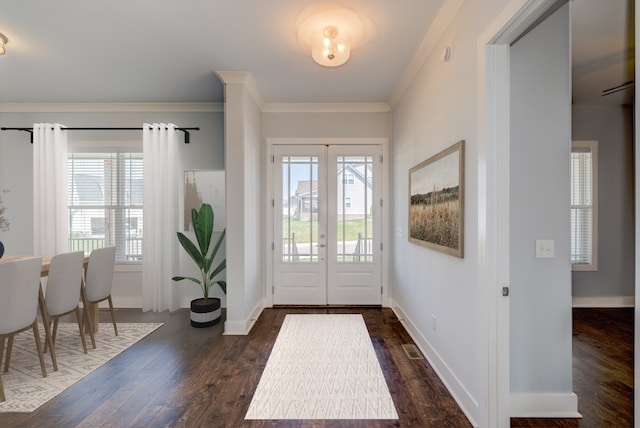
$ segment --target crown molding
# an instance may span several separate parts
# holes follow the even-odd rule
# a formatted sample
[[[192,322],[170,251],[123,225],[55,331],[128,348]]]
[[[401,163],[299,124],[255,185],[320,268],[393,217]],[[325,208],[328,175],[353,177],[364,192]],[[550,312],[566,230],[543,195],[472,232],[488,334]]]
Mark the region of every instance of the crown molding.
[[[223,103],[0,103],[0,112],[5,113],[36,113],[47,112],[70,113],[105,112],[224,112],[224,107]]]
[[[392,107],[387,103],[268,103],[263,107],[263,112],[268,113],[367,113],[390,112]]]

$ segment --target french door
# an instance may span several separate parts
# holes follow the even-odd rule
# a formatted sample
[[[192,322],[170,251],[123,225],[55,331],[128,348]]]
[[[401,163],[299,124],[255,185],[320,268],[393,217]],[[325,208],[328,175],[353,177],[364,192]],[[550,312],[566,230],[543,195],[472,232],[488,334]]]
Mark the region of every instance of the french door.
[[[274,212],[273,303],[298,305],[381,304],[381,190],[380,145],[274,145]]]

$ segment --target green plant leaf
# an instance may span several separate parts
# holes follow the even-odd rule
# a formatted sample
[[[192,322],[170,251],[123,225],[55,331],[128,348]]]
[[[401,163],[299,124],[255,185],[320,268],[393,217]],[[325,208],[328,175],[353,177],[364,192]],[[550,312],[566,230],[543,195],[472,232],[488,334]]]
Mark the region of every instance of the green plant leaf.
[[[226,281],[222,280],[221,280],[214,282],[214,284],[218,284],[221,289],[225,295],[227,294],[226,287]]]
[[[201,270],[203,266],[203,256],[202,254],[191,240],[187,236],[180,232],[177,232],[178,239],[180,243],[185,250],[198,266]]]
[[[214,223],[214,215],[212,205],[205,203],[203,203],[200,208],[199,212],[194,216],[192,214],[192,218],[195,217],[194,228],[195,233],[199,246],[204,258],[208,253],[208,252],[212,236]]]
[[[226,268],[226,259],[224,260],[222,260],[220,264],[211,272],[210,277],[209,275],[210,280],[213,280],[220,272]]]
[[[218,251],[223,241],[226,234],[226,229],[224,229],[221,234],[218,238],[216,243],[212,251],[212,259],[216,257]]]
[[[198,279],[192,277],[180,276],[176,276],[171,279],[174,281],[189,280],[198,284],[201,285],[201,281]]]

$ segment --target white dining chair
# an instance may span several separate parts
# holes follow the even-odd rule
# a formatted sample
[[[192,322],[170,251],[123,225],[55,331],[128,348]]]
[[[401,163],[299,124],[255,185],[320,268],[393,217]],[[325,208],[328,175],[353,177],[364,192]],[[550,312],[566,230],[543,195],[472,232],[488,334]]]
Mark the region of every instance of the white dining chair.
[[[83,290],[83,304],[86,308],[89,305],[97,305],[100,301],[108,300],[109,308],[116,337],[118,334],[113,304],[111,296],[116,249],[115,247],[103,247],[105,248],[95,249],[90,253]],[[91,321],[88,317],[90,331],[94,331]]]
[[[45,294],[40,299],[40,305],[45,327],[45,334],[52,339],[45,343],[45,353],[51,342],[50,351],[53,364],[57,368],[57,362],[55,352],[55,344],[59,318],[70,313],[75,312],[84,353],[88,352],[83,327],[82,317],[79,306],[83,277],[84,252],[80,251],[55,255],[50,262]]]
[[[9,261],[0,263],[0,312],[0,363],[3,355],[5,339],[8,338],[7,357],[5,363],[5,373],[9,368],[11,351],[13,346],[13,339],[15,335],[31,328],[33,332],[43,377],[47,376],[39,333],[37,319],[38,295],[40,287],[40,278],[42,263],[41,258],[29,258],[21,260]],[[0,377],[0,401],[5,401],[4,389]]]

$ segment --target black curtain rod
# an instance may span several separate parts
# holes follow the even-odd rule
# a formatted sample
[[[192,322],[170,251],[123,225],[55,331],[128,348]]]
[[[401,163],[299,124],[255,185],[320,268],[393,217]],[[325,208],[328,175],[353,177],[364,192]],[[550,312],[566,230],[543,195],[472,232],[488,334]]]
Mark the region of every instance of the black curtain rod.
[[[121,130],[125,131],[134,130],[143,130],[143,127],[64,127],[63,130],[86,130],[91,131],[114,130]],[[200,127],[176,127],[175,130],[180,131],[184,133],[184,143],[189,145],[190,141],[190,136],[189,131],[194,130],[198,131]],[[13,130],[29,132],[30,134],[31,143],[33,144],[33,127],[0,127],[0,130],[4,131],[7,130]]]

